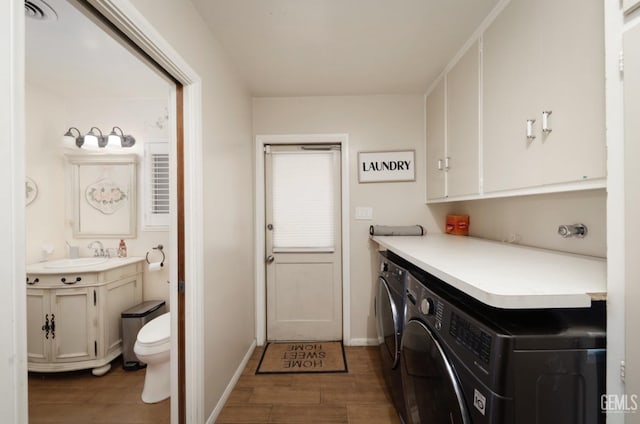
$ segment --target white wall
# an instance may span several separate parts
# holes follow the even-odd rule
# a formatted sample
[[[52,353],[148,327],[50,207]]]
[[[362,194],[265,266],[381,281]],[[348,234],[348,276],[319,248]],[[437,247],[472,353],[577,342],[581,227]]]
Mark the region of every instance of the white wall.
[[[50,91],[27,83],[25,88],[26,96],[25,161],[26,175],[34,181],[38,188],[38,194],[34,201],[26,207],[25,214],[26,236],[26,259],[28,264],[42,260],[41,249],[44,243],[50,244],[56,249],[51,258],[62,258],[66,255],[65,234],[65,200],[66,196],[64,162],[61,145],[62,135],[67,130],[64,126],[67,120],[67,107],[66,100]]]
[[[493,240],[512,242],[529,246],[606,258],[606,190],[595,190],[479,200],[451,203],[446,206],[437,204],[437,208],[445,208],[446,213],[468,214],[470,218],[470,235]],[[588,235],[584,238],[563,238],[557,234],[558,225],[583,223],[588,227]],[[445,228],[442,222],[440,228]]]
[[[292,134],[345,133],[349,134],[350,198],[350,235],[351,333],[352,340],[346,342],[357,344],[369,343],[376,339],[376,330],[373,306],[375,270],[373,266],[378,246],[369,241],[368,229],[371,224],[396,225],[422,224],[429,230],[435,230],[437,221],[429,212],[424,204],[425,194],[423,124],[423,96],[419,95],[377,96],[312,97],[290,98],[253,98],[254,134]],[[416,151],[417,178],[415,182],[377,183],[358,184],[357,155],[360,151],[395,150],[411,149]],[[373,221],[354,220],[355,207],[373,207]]]
[[[245,354],[253,343],[255,335],[254,319],[253,244],[253,190],[251,118],[251,102],[248,92],[222,50],[190,2],[170,0],[132,0],[133,4],[162,35],[202,79],[202,113],[204,209],[204,257],[200,259],[204,265],[204,281],[188,281],[187,284],[204,284],[205,340],[193,340],[197,347],[204,343],[205,417],[209,416],[216,407]],[[187,393],[187,396],[199,396],[199,393]]]
[[[144,143],[169,142],[171,137],[168,119],[169,86],[165,93],[158,93],[158,98],[137,98],[133,92],[132,97],[122,98],[72,98],[68,100],[68,114],[63,126],[64,130],[71,126],[76,126],[82,131],[88,131],[93,125],[108,133],[115,126],[119,126],[124,132],[135,137],[136,143],[133,148],[122,150],[123,153],[130,153],[138,155],[137,180],[137,236],[126,240],[128,256],[144,256],[151,251],[150,258],[158,259],[152,251],[152,247],[162,244],[167,259],[163,268],[156,272],[150,273],[145,265],[143,279],[143,300],[164,300],[169,309],[169,299],[170,259],[173,252],[169,240],[169,230],[148,230],[144,225],[144,201],[146,177],[144,173]],[[92,251],[86,247],[94,239],[73,239],[72,230],[72,222],[65,220],[65,238],[81,248],[81,256],[92,256]],[[118,248],[119,238],[101,238],[100,240],[106,248]],[[154,71],[150,71],[149,78],[157,78]],[[77,149],[72,149],[72,154],[78,154]],[[67,217],[72,217],[71,211],[67,211]]]
[[[143,224],[143,164],[144,142],[169,141],[168,124],[165,118],[167,113],[168,88],[164,98],[70,98],[64,97],[38,85],[26,84],[26,174],[35,181],[38,187],[38,196],[26,209],[26,248],[27,264],[42,260],[42,244],[51,244],[56,251],[47,259],[67,258],[68,252],[66,242],[80,247],[80,256],[93,256],[93,250],[86,247],[93,239],[80,238],[74,239],[72,229],[72,213],[70,205],[69,177],[64,154],[93,154],[81,149],[64,150],[61,145],[62,135],[69,127],[74,126],[85,132],[95,125],[104,132],[109,132],[113,126],[118,126],[136,138],[136,145],[125,152],[139,155],[137,198],[138,211],[137,236],[126,240],[129,256],[143,256],[155,246],[162,244],[168,257],[172,254],[168,230],[158,231],[145,231]],[[160,271],[149,273],[145,267],[143,279],[143,300],[164,300],[169,305],[169,260]],[[119,239],[109,238],[98,238],[106,248],[117,249]],[[99,157],[107,152],[92,153]],[[163,125],[161,129],[157,124],[159,119]]]

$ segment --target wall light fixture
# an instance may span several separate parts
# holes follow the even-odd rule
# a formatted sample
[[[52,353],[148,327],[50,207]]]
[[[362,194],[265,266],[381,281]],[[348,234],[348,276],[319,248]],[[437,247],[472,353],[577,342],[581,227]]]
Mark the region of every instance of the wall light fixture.
[[[108,137],[108,142],[109,146],[127,147],[131,147],[135,145],[135,138],[130,134],[125,135],[123,131],[120,127],[115,126],[112,130]],[[120,134],[118,135],[115,129],[119,130]]]
[[[108,136],[103,134],[99,128],[94,126],[84,135],[75,127],[70,127],[63,137],[63,145],[66,147],[72,147],[92,149],[101,149],[108,146],[114,148],[123,147],[123,148],[135,146],[135,138],[131,135],[125,134],[121,128],[116,126],[111,131]],[[78,134],[74,135],[74,130]]]

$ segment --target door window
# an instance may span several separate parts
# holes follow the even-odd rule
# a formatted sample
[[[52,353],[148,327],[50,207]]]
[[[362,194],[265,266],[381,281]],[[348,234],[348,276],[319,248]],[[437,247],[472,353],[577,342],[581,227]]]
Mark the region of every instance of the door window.
[[[327,184],[327,181],[332,181],[332,174],[337,152],[333,151],[290,151],[272,152],[273,238],[273,249],[277,252],[310,250],[317,251],[335,251],[334,201],[335,197],[334,184]]]

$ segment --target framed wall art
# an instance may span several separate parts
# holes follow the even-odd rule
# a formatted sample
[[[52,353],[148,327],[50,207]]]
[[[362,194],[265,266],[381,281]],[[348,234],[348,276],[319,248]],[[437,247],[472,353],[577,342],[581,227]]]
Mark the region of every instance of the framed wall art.
[[[107,155],[103,156],[67,156],[71,175],[70,194],[72,201],[72,210],[73,236],[80,238],[114,238],[135,237],[137,225],[136,195],[137,180],[136,176],[137,160],[137,155]]]

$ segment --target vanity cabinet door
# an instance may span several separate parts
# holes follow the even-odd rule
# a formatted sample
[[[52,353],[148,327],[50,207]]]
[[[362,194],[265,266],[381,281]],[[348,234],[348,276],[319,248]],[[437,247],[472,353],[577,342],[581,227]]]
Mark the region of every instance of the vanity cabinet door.
[[[51,290],[51,315],[55,324],[55,335],[52,339],[52,362],[74,362],[93,359],[97,356],[96,351],[96,307],[94,303],[94,288],[64,288]]]
[[[103,301],[104,321],[104,346],[99,346],[100,355],[107,355],[111,353],[120,354],[122,347],[122,333],[121,316],[122,312],[142,302],[142,282],[141,275],[137,274],[111,283],[102,288],[100,294]]]
[[[27,311],[27,340],[28,362],[48,362],[50,355],[50,344],[51,336],[50,332],[45,338],[45,331],[43,328],[45,325],[45,316],[48,324],[50,317],[50,303],[49,290],[39,289],[29,289],[27,291],[27,301],[26,305]]]

